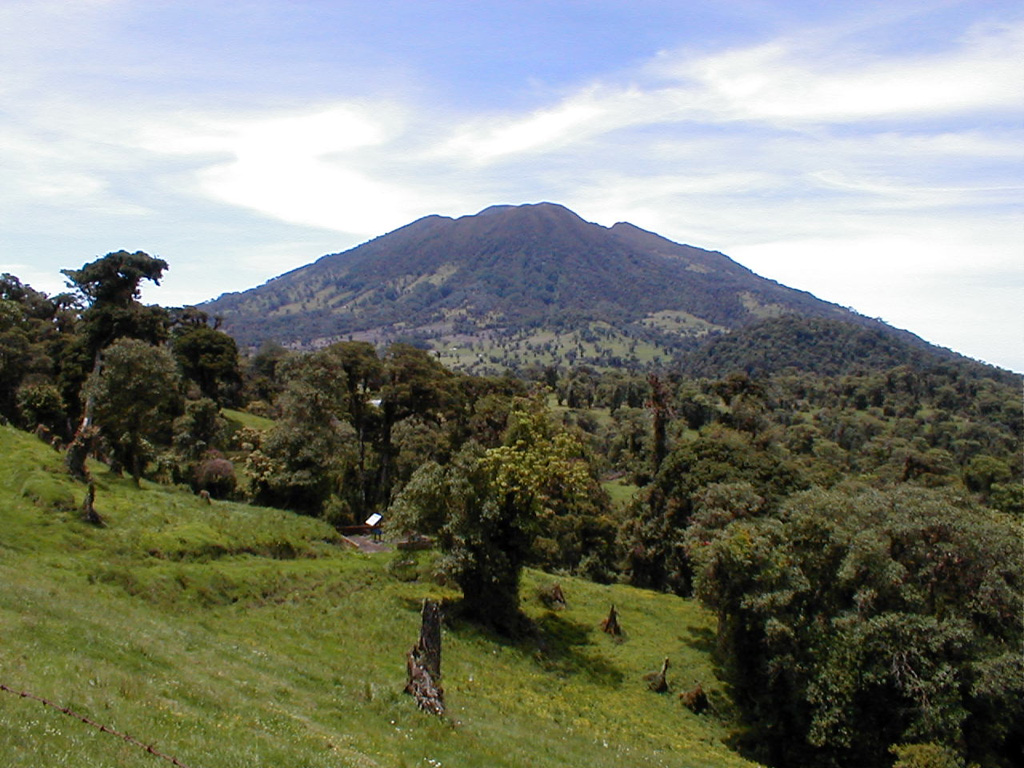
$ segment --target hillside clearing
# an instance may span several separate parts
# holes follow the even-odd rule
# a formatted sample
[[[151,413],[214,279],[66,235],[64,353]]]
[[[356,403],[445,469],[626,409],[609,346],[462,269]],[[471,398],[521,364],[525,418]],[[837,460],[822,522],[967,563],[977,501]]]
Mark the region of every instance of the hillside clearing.
[[[0,504],[4,532],[0,544],[0,620],[5,629],[0,655],[0,683],[41,696],[151,745],[193,768],[240,766],[750,766],[726,746],[728,700],[709,660],[714,618],[691,601],[633,589],[560,578],[569,606],[563,611],[547,611],[538,595],[555,577],[528,571],[523,584],[523,605],[538,627],[533,638],[513,644],[464,623],[445,628],[444,679],[451,720],[439,720],[419,712],[406,694],[404,656],[417,634],[421,599],[456,595],[430,578],[430,555],[398,561],[395,554],[364,555],[345,548],[331,528],[309,518],[226,502],[209,507],[187,492],[144,483],[141,491],[96,464],[97,508],[108,524],[98,529],[77,521],[83,490],[61,474],[60,456],[29,435],[0,427]],[[4,692],[0,697],[0,751],[7,766],[132,766],[161,763],[134,746],[34,702]],[[720,714],[695,716],[675,696],[700,681]],[[668,656],[672,693],[654,695],[641,677]],[[611,604],[618,609],[627,637],[620,643],[598,629]]]

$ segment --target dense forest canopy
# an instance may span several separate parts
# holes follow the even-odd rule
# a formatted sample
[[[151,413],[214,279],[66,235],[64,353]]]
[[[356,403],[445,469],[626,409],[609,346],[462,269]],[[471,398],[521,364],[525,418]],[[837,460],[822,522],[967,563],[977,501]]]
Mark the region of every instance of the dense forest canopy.
[[[0,279],[0,416],[67,451],[69,470],[87,480],[87,454],[143,478],[319,517],[343,529],[382,513],[392,534],[429,533],[442,551],[440,567],[463,592],[463,614],[509,634],[523,629],[517,616],[519,576],[526,565],[698,597],[719,614],[718,650],[746,730],[742,748],[774,766],[1018,765],[1024,752],[1021,525],[1024,520],[1022,380],[1018,375],[919,347],[840,320],[783,316],[716,339],[669,366],[621,369],[525,363],[497,377],[453,371],[420,345],[346,340],[304,353],[269,342],[247,354],[202,310],[141,305],[139,281],[160,279],[166,262],[123,250],[66,273],[71,292],[50,297],[5,274]],[[246,427],[224,415],[245,412]]]

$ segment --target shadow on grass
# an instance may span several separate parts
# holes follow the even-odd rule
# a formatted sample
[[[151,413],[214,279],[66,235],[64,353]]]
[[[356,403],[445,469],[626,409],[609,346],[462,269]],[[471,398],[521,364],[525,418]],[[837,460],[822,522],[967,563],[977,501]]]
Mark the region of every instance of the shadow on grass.
[[[591,643],[592,627],[549,611],[535,620],[522,613],[518,614],[512,627],[495,625],[466,612],[460,599],[447,599],[442,602],[443,623],[447,630],[467,639],[476,636],[488,642],[517,652],[532,659],[541,669],[560,675],[580,675],[599,685],[618,686],[624,679],[624,673],[598,653]],[[420,613],[422,600],[405,598],[401,602],[408,611]],[[416,637],[410,637],[410,643],[415,641]]]
[[[534,634],[533,642],[536,648],[534,657],[543,668],[560,674],[581,675],[598,684],[608,686],[618,686],[624,679],[624,674],[609,661],[594,652],[589,639],[593,630],[591,626],[570,620],[563,616],[552,612],[547,612],[533,622]]]
[[[715,631],[708,627],[688,627],[685,634],[680,636],[680,640],[693,649],[712,656],[716,655],[717,645],[717,635]]]

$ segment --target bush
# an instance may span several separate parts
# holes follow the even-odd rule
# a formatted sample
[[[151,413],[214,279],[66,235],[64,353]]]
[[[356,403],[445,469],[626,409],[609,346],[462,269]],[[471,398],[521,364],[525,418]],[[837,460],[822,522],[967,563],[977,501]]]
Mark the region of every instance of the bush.
[[[216,452],[209,452],[205,458],[196,467],[194,475],[194,488],[198,491],[207,491],[212,497],[221,499],[228,498],[234,493],[237,482],[233,463]]]
[[[59,390],[53,384],[34,384],[21,386],[17,392],[17,409],[22,426],[30,430],[40,423],[59,435],[63,435],[66,431],[64,425],[66,418],[65,404]]]
[[[963,768],[964,764],[960,757],[944,746],[932,743],[920,744],[895,745],[889,750],[897,759],[892,768]]]

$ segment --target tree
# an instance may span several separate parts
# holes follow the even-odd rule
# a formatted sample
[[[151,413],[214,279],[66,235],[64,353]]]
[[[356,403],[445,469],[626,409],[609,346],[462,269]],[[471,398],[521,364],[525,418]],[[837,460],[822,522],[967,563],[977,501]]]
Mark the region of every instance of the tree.
[[[233,404],[238,395],[241,382],[237,345],[232,337],[205,324],[197,325],[180,326],[173,335],[172,351],[185,377],[196,383],[202,395],[222,405]]]
[[[503,445],[486,450],[472,444],[463,448],[446,467],[432,461],[417,470],[392,507],[391,527],[437,534],[444,557],[441,567],[457,582],[463,593],[463,612],[507,632],[514,632],[520,619],[518,590],[521,571],[532,556],[535,541],[556,518],[580,505],[592,504],[600,489],[593,483],[578,440],[554,426],[541,406],[534,405],[513,411]]]
[[[378,410],[371,401],[381,385],[384,367],[373,345],[368,342],[352,342],[341,342],[331,348],[336,351],[341,366],[345,373],[345,382],[348,390],[347,403],[348,419],[356,435],[358,462],[358,495],[354,513],[361,519],[365,519],[371,508],[374,495],[371,485],[371,475],[368,464],[367,447],[373,441],[380,422]]]
[[[62,337],[70,325],[64,296],[52,299],[22,283],[14,275],[4,274],[0,276],[0,415],[30,429],[41,423],[66,438],[65,413],[63,399],[58,391],[53,398]]]
[[[376,502],[383,507],[390,503],[395,474],[396,449],[392,439],[394,426],[399,422],[413,416],[438,423],[455,407],[459,396],[455,376],[427,352],[407,344],[397,343],[390,346],[383,362],[379,403],[380,421],[375,447],[379,458]]]
[[[181,409],[180,381],[173,358],[167,350],[132,339],[119,339],[104,352],[102,366],[91,375],[86,385],[86,395],[95,402],[95,419],[101,433],[112,445],[117,459],[130,469],[134,481],[138,485],[149,451],[149,440],[169,441],[172,422]]]
[[[906,486],[886,491],[856,487],[799,493],[784,502],[777,517],[764,516],[757,506],[741,505],[730,514],[696,515],[686,537],[700,598],[719,613],[719,644],[726,653],[737,699],[765,750],[767,762],[813,766],[886,765],[893,744],[933,743],[989,766],[1017,765],[1024,736],[1024,662],[1019,653],[1024,634],[1019,619],[1024,573],[1019,548],[1020,524],[1010,518],[972,505],[948,493]]]
[[[61,271],[68,279],[68,285],[84,298],[88,306],[82,316],[84,338],[88,349],[93,356],[118,338],[127,337],[158,343],[166,340],[170,317],[166,310],[159,307],[149,307],[141,305],[141,281],[146,280],[158,284],[168,266],[167,261],[152,257],[141,251],[130,253],[123,250],[110,253],[76,270],[67,269]]]
[[[621,532],[632,583],[637,586],[670,590],[682,595],[689,594],[691,586],[691,570],[684,538],[696,501],[707,486],[720,483],[750,483],[756,492],[772,504],[787,493],[805,484],[796,467],[773,446],[758,445],[746,434],[718,425],[713,425],[704,429],[697,439],[686,442],[668,455],[645,495],[634,504],[634,514]]]
[[[66,356],[79,364],[65,366],[62,375],[66,387],[76,394],[90,372],[99,374],[103,350],[117,339],[124,338],[136,339],[155,344],[165,342],[170,321],[167,311],[159,307],[145,307],[138,302],[141,295],[140,282],[145,279],[157,284],[168,266],[165,261],[151,257],[141,251],[131,254],[124,250],[107,255],[76,270],[62,270],[71,288],[86,301],[87,307],[80,317],[80,333]],[[94,402],[86,389],[81,411],[81,421],[64,460],[73,477],[86,479],[85,459],[91,449],[95,431],[92,423]]]
[[[296,510],[313,515],[323,515],[332,497],[342,497],[350,511],[358,506],[362,492],[357,478],[348,476],[355,464],[353,431],[349,424],[349,387],[342,354],[336,345],[305,355],[290,358],[282,364],[286,387],[280,398],[281,416],[263,442],[262,450],[250,457],[248,464],[257,501]],[[346,518],[345,512],[337,512],[332,516]],[[348,518],[334,522],[352,522]]]

